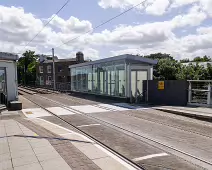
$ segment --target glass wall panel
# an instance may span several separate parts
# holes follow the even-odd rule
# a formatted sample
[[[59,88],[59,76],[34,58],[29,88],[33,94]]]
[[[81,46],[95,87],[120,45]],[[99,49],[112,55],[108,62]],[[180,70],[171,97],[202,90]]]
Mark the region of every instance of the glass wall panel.
[[[76,70],[77,69],[73,68],[71,70],[71,88],[74,92],[76,89]]]
[[[116,84],[116,91],[115,95],[121,97],[122,97],[126,96],[125,92],[126,86],[126,77],[125,66],[124,61],[123,63],[119,63],[115,65],[116,75],[116,82],[115,80]]]
[[[105,69],[106,73],[106,79],[107,77],[106,81],[105,85],[106,83],[106,90],[107,88],[106,94],[109,95],[115,95],[115,72],[113,63],[112,62],[110,63],[106,63]]]
[[[83,92],[87,92],[88,90],[87,83],[88,79],[87,72],[87,67],[82,67],[82,87],[81,91]]]
[[[81,67],[71,69],[71,76],[72,90],[74,90],[82,92],[87,92],[99,94],[103,94],[111,96],[117,96],[122,97],[126,96],[125,92],[126,86],[126,78],[125,63],[123,59],[122,61],[114,62],[103,63]]]
[[[111,69],[111,96],[114,96],[116,93],[116,87],[115,89],[116,85],[115,87],[116,83],[115,77],[115,73],[114,66],[112,71]]]
[[[137,83],[136,78],[136,71],[131,71],[131,93],[133,98],[137,97],[136,96],[136,81]]]
[[[92,92],[92,65],[89,65],[87,68],[88,82],[87,81],[88,85],[87,84],[88,87],[88,92]]]
[[[98,69],[96,68],[99,68],[95,65],[93,65],[93,87],[92,92],[94,93],[98,93]]]
[[[143,81],[146,80],[147,80],[147,71],[137,71],[137,92],[140,97],[142,95],[143,96],[142,92],[143,94]]]
[[[82,78],[81,74],[82,70],[80,66],[79,68],[76,68],[76,89],[77,91],[81,91],[82,87],[82,80],[81,82]]]
[[[1,69],[0,70],[0,91],[4,93],[5,94],[7,94],[6,81],[6,73],[4,68],[3,68]]]

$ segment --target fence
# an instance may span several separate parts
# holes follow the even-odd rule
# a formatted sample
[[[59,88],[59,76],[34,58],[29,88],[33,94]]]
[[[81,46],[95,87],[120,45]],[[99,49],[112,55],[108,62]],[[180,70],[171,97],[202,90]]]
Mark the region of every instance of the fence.
[[[207,106],[212,107],[212,80],[189,80],[189,87],[188,92],[189,90],[188,97],[188,104],[193,105]]]
[[[39,81],[35,82],[35,85],[36,83],[35,87],[40,87],[52,90],[55,90],[63,92],[71,91],[71,83],[69,82],[66,83],[58,82],[55,83],[56,85],[56,89],[54,89],[54,82],[52,80],[50,83],[50,81],[44,85],[40,85],[39,82]]]

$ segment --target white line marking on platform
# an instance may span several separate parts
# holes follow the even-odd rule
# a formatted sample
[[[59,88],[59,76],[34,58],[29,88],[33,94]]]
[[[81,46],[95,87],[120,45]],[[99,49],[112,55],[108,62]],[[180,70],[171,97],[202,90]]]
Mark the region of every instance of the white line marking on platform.
[[[94,144],[96,147],[100,149],[114,159],[123,165],[129,170],[136,170],[136,169],[126,162],[120,158],[116,155],[112,153],[106,149],[101,146],[97,144]]]
[[[41,108],[34,108],[30,109],[22,109],[22,111],[26,117],[30,118],[34,118],[48,116],[52,116],[52,115],[48,113],[48,112]]]
[[[153,158],[156,157],[168,156],[168,154],[166,153],[161,153],[159,154],[154,154],[141,157],[137,158],[135,158],[132,160],[136,162],[140,161]]]
[[[58,135],[65,136],[70,134],[74,134],[72,133],[62,133],[64,134],[60,134]]]
[[[60,116],[61,115],[71,115],[75,114],[75,113],[65,109],[61,107],[48,107],[50,108],[45,108],[55,114]]]
[[[80,128],[82,127],[86,127],[95,126],[99,126],[101,124],[90,124],[88,125],[84,125],[76,126]]]
[[[113,111],[125,111],[130,109],[122,107],[121,107],[109,104],[99,104],[97,105],[107,108],[105,109],[109,109]]]
[[[96,113],[101,112],[99,113],[104,112],[109,112],[109,110],[104,109],[90,105],[83,105],[79,106],[71,106],[69,107],[80,112],[87,113]]]

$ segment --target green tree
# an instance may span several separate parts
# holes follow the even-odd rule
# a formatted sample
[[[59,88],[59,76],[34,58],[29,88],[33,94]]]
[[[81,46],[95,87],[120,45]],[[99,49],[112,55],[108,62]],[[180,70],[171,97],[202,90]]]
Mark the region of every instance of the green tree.
[[[185,59],[180,60],[180,63],[187,63],[191,61],[187,58]]]
[[[155,72],[155,78],[161,80],[176,80],[177,78],[177,73],[179,72],[181,64],[177,62],[177,61],[165,58],[166,59],[160,59],[157,65],[157,70],[156,68],[157,75]]]
[[[23,53],[23,57],[19,58],[17,66],[18,68],[18,75],[19,83],[28,84],[30,84],[30,82],[35,82],[36,80],[36,68],[38,56],[37,55],[36,56],[34,51],[25,51],[27,52]]]
[[[202,66],[201,66],[198,64],[190,64],[186,66],[185,65],[181,67],[180,71],[177,74],[177,79],[188,80],[206,80],[208,76],[207,69],[206,69]]]
[[[209,80],[212,80],[212,65],[210,64],[208,64],[207,67],[207,78],[205,79]]]
[[[176,80],[177,77],[176,76],[179,69],[180,65],[177,60],[174,59],[170,54],[156,53],[157,54],[152,54],[145,56],[141,56],[143,57],[155,60],[158,60],[158,63],[155,67],[154,65],[154,69],[153,73],[154,79],[163,80]]]
[[[208,62],[212,61],[212,59],[208,56],[204,55],[206,56],[200,57],[195,57],[193,60],[193,62]]]

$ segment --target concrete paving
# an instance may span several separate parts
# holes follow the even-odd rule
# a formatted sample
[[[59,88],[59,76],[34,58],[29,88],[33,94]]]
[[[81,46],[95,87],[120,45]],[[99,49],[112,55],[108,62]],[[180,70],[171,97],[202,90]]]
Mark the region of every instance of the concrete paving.
[[[0,170],[69,170],[97,170],[101,169],[120,170],[135,169],[129,165],[113,154],[106,151],[100,146],[95,143],[84,136],[75,132],[44,120],[35,118],[31,118],[30,120],[21,118],[16,120],[11,119],[5,120],[0,120]],[[65,139],[65,141],[56,139],[54,137]],[[48,137],[47,139],[39,138],[40,137]]]
[[[16,137],[10,135],[36,136],[35,133],[16,121],[11,119],[9,120],[0,120],[1,129],[0,138],[0,170],[45,170],[60,169],[61,166],[65,170],[72,170],[67,164],[46,139],[33,139],[22,137]],[[36,152],[37,149],[42,148],[43,153],[44,151],[45,156],[40,153]],[[58,167],[56,167],[50,163],[50,161],[55,162]],[[51,148],[51,152],[48,152],[46,148]]]

